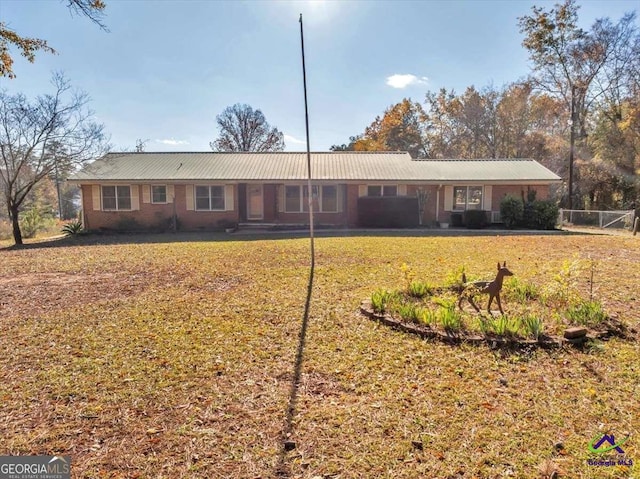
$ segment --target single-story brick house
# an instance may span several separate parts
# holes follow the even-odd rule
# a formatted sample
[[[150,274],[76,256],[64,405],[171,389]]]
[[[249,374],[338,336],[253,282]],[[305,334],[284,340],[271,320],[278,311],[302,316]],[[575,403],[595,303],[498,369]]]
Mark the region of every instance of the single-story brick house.
[[[175,224],[181,230],[207,230],[233,223],[257,223],[281,225],[308,225],[307,155],[303,152],[254,153],[178,152],[146,153],[111,153],[87,166],[67,180],[81,186],[83,221],[87,229],[166,229]],[[536,190],[538,199],[547,199],[550,185],[561,181],[558,176],[537,162],[529,159],[446,160],[413,160],[407,152],[315,152],[311,154],[314,221],[316,225],[348,227],[367,226],[413,226],[419,223],[418,195],[425,199],[421,224],[451,223],[452,215],[471,209],[485,210],[490,221],[499,222],[500,201],[507,194],[520,195],[530,189]]]

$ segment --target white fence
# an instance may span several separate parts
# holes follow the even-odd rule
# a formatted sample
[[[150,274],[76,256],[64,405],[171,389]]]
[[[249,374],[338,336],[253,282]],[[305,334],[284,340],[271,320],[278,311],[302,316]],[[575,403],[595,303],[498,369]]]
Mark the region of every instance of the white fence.
[[[606,228],[625,229],[631,230],[633,228],[634,214],[634,210],[612,210],[608,211],[592,210],[574,210],[560,209],[558,222],[560,227],[565,226],[580,226]]]

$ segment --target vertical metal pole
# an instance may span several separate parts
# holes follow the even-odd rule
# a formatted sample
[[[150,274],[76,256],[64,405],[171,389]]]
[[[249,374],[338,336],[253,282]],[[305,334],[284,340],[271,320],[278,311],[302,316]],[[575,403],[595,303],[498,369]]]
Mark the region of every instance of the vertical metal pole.
[[[310,234],[311,256],[312,267],[315,261],[314,242],[313,200],[313,193],[311,180],[312,176],[311,167],[310,142],[309,135],[309,122],[307,97],[306,76],[303,29],[302,13],[299,18],[300,26],[301,43],[302,57],[303,83],[304,94],[305,112],[306,141],[307,151],[308,188],[308,199],[309,221]]]
[[[575,137],[575,98],[576,86],[572,84],[571,89],[571,119],[570,142],[569,164],[568,179],[568,209],[571,210],[573,209],[573,167],[574,159]]]

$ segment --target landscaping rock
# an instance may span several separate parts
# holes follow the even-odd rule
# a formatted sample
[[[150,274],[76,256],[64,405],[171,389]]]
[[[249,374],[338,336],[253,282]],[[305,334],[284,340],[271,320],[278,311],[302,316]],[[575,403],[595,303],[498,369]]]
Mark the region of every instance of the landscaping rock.
[[[581,327],[572,327],[567,329],[566,329],[564,333],[564,338],[571,340],[572,339],[578,339],[586,337],[588,331],[587,328]]]

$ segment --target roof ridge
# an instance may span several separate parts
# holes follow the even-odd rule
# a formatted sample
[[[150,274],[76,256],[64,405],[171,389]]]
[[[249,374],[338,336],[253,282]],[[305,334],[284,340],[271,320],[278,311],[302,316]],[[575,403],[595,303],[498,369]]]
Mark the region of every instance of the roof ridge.
[[[282,154],[288,155],[291,154],[306,154],[306,151],[293,151],[271,152],[226,152],[204,151],[150,151],[138,152],[116,151],[106,153],[110,155],[114,154],[123,155],[138,155],[161,154],[179,155],[188,154],[215,154],[220,155],[243,154],[249,154],[254,155],[261,154],[265,155]],[[375,154],[404,154],[409,152],[403,151],[352,151],[311,151],[310,154],[356,154],[360,155]]]
[[[422,161],[426,162],[430,161],[451,162],[473,161],[477,162],[486,161],[486,162],[493,161],[536,161],[531,158],[508,158],[502,157],[504,158],[412,158],[412,161],[416,161],[418,162]]]

